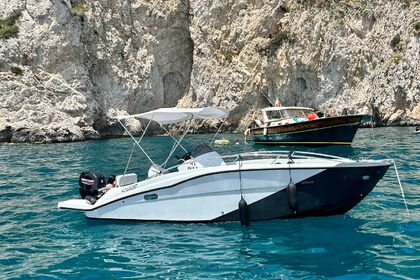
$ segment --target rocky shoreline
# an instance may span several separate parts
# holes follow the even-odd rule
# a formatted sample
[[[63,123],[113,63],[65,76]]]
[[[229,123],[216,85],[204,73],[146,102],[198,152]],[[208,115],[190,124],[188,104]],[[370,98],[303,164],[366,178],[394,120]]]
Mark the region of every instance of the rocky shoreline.
[[[12,0],[0,2],[0,142],[29,142],[42,143],[80,141],[121,136],[123,132],[114,116],[138,113],[161,107],[182,107],[225,106],[231,111],[226,129],[241,131],[258,115],[261,108],[268,106],[267,97],[272,100],[279,98],[284,105],[312,107],[324,112],[333,106],[350,114],[362,113],[373,114],[379,125],[420,125],[420,2],[392,0],[284,1],[218,1],[188,0],[152,1]],[[134,133],[139,133],[141,125],[139,121],[132,120],[127,124]],[[217,125],[209,123],[209,130]]]

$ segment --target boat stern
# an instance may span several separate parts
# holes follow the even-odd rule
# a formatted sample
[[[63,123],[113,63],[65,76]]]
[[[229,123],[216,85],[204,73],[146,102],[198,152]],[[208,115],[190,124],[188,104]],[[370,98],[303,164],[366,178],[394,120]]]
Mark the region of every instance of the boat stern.
[[[84,199],[72,199],[70,200],[62,201],[57,204],[57,208],[59,209],[63,209],[79,211],[87,211],[91,210],[94,206],[88,201]]]

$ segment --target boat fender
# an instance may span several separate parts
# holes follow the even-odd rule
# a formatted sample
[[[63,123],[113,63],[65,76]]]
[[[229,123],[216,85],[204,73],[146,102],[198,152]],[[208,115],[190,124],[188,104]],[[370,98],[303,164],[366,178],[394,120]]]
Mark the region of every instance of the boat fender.
[[[238,205],[240,218],[241,224],[243,226],[249,226],[250,222],[249,224],[248,206],[246,202],[242,196],[241,199]]]
[[[295,183],[293,182],[291,178],[287,186],[288,203],[289,205],[290,210],[295,214],[297,213],[299,205],[298,202],[297,191],[297,187]]]

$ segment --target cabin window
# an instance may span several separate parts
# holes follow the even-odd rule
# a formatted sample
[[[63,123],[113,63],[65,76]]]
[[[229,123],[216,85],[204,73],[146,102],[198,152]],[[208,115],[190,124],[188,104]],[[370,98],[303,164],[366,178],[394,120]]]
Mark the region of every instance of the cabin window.
[[[292,109],[287,109],[289,110],[284,110],[284,112],[283,112],[285,116],[285,117],[292,118],[296,117],[300,117],[304,118],[306,116],[302,110]]]
[[[283,118],[283,116],[280,110],[276,110],[274,111],[266,111],[267,116],[268,120],[272,120],[279,119]]]

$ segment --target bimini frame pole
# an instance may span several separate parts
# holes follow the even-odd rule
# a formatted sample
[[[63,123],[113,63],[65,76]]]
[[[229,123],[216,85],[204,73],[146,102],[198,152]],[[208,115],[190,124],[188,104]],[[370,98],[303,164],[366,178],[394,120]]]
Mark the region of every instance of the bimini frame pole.
[[[166,133],[170,134],[169,135],[175,142],[177,144],[186,152],[188,152],[175,137],[162,125],[159,126],[164,129]],[[190,125],[188,128],[189,130]]]
[[[136,145],[137,145],[147,158],[154,166],[156,164],[153,161],[148,155],[145,151],[130,132],[129,131],[118,118],[118,121],[122,126],[131,138],[132,138]],[[145,133],[146,129],[144,132]]]
[[[216,133],[213,137],[210,143],[210,145],[213,144],[214,141],[218,134],[221,130],[224,124],[224,121],[226,120],[222,119],[222,123],[218,129]]]
[[[162,166],[165,167],[168,161],[172,155],[175,151],[178,146],[181,146],[180,143],[188,132],[192,124],[191,120],[192,120],[193,117],[192,114],[189,120],[189,123],[187,127],[181,137],[178,141],[173,137],[171,137],[175,140],[176,144],[172,149],[164,163],[162,163]],[[183,148],[186,153],[187,151]]]
[[[149,121],[145,129],[144,129],[142,134],[140,138],[138,139],[140,140],[135,140],[135,144],[134,142],[133,145],[128,161],[125,169],[124,172],[123,176],[125,176],[125,175],[127,171],[132,158],[133,153],[135,145],[136,145],[136,142],[139,143],[141,142],[151,122],[151,120],[149,120]],[[121,122],[120,123],[121,125]]]

